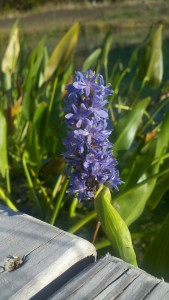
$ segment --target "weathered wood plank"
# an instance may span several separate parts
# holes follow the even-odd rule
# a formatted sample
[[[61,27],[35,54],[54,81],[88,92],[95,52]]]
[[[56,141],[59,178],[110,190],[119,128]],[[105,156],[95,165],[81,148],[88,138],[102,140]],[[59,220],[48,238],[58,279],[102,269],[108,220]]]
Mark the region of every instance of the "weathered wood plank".
[[[119,259],[112,257],[108,255],[104,258],[89,266],[78,274],[74,278],[61,288],[48,299],[53,300],[64,300],[62,299],[77,300],[91,299],[104,300],[114,299],[123,300],[139,300],[148,299],[154,300],[169,299],[169,284],[165,283],[161,280],[150,275],[138,268],[132,266]]]
[[[95,260],[96,252],[94,246],[85,240],[65,232],[57,228],[27,215],[11,211],[5,207],[0,205],[0,265],[2,266],[7,259],[7,255],[15,255],[21,257],[28,254],[25,263],[19,268],[11,272],[4,272],[0,273],[0,299],[6,300],[7,299],[45,299],[76,274],[87,265]]]
[[[169,284],[167,284],[164,282],[159,282],[161,283],[157,285],[145,299],[148,300],[154,300],[158,299],[157,300],[161,299],[165,300],[169,300]]]

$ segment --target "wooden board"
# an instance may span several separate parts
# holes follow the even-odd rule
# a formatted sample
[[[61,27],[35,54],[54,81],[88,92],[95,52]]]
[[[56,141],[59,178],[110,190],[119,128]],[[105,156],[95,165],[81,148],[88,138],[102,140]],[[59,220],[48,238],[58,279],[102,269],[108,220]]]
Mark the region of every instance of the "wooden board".
[[[12,300],[14,299],[21,300],[32,299],[45,299],[76,274],[91,262],[95,261],[96,251],[93,245],[87,241],[83,239],[67,233],[55,227],[22,213],[14,212],[4,206],[0,206],[0,265],[3,266],[6,260],[8,255],[13,255],[21,257],[30,253],[26,258],[25,263],[17,269],[11,272],[7,272],[7,271],[0,273],[0,299],[4,300],[8,299]]]
[[[139,300],[143,299],[152,300],[160,300],[162,299],[169,300],[169,284],[165,283],[161,280],[154,277],[148,274],[142,270],[134,267],[117,258],[112,257],[108,255],[106,257],[89,266],[78,274],[70,281],[66,285],[61,288],[48,299],[53,300],[61,300],[65,299],[74,300],[82,300],[86,299],[105,300],[113,299],[124,300]]]

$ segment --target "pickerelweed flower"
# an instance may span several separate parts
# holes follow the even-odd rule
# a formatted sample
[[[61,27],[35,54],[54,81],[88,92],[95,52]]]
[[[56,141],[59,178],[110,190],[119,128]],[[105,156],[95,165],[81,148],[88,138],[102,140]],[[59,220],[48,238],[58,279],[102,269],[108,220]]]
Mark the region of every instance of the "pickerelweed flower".
[[[103,76],[95,73],[90,70],[86,72],[75,72],[75,81],[71,84],[67,86],[68,94],[65,100],[66,104],[65,108],[66,114],[65,116],[68,129],[68,133],[63,142],[67,150],[64,154],[65,159],[68,164],[68,174],[70,177],[68,193],[77,194],[79,201],[85,199],[93,199],[95,193],[101,184],[109,183],[113,188],[118,189],[118,185],[122,183],[119,177],[119,172],[115,167],[117,163],[116,159],[113,158],[112,145],[108,138],[112,131],[105,129],[107,128],[108,110],[104,107],[108,102],[105,98],[113,93],[108,84],[106,87],[104,84]]]

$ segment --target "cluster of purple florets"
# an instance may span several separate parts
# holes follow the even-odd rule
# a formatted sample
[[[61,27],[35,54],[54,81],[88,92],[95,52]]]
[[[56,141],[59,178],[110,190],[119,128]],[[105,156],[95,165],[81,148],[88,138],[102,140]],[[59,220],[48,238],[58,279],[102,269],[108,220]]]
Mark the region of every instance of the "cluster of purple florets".
[[[68,164],[68,170],[70,178],[68,193],[77,194],[79,201],[83,199],[93,199],[95,193],[101,184],[109,183],[112,186],[117,189],[117,185],[121,183],[118,170],[115,169],[117,162],[112,156],[112,145],[109,141],[108,138],[112,131],[106,129],[107,125],[108,113],[107,109],[104,107],[108,101],[104,98],[113,93],[109,86],[104,86],[103,76],[99,74],[96,74],[90,70],[86,72],[76,72],[75,77],[75,81],[71,84],[67,86],[68,94],[65,100],[66,103],[65,110],[67,114],[65,116],[68,129],[68,134],[64,141],[67,151],[63,154]]]

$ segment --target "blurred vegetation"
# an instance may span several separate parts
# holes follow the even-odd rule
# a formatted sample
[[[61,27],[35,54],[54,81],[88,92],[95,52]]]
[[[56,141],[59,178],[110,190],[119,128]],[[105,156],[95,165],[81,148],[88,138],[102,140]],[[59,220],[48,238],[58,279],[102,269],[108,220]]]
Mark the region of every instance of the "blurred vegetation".
[[[45,0],[25,0],[27,1],[21,0],[16,0],[15,2],[12,0],[2,0],[0,3],[0,9],[11,9],[24,10],[28,10],[40,5],[42,5],[46,3],[48,2]]]
[[[38,6],[40,6],[45,4],[49,4],[49,2],[55,4],[60,4],[65,6],[69,4],[77,5],[75,4],[82,5],[88,3],[102,3],[106,2],[106,3],[110,2],[114,2],[117,0],[107,0],[109,1],[99,0],[95,1],[89,0],[64,0],[64,4],[61,0],[25,0],[15,0],[17,1],[9,0],[4,0],[0,1],[0,9],[9,9],[26,10],[30,10]]]
[[[87,201],[80,203],[74,198],[66,194],[68,182],[65,172],[65,164],[62,154],[64,150],[62,143],[62,139],[66,131],[64,120],[63,99],[65,95],[65,88],[68,83],[72,82],[74,70],[74,51],[77,43],[79,32],[79,24],[75,23],[57,44],[50,56],[43,37],[28,56],[25,39],[19,40],[19,29],[16,22],[12,30],[7,47],[2,56],[0,78],[0,198],[2,203],[15,210],[20,210],[46,221],[72,233],[77,233],[91,240],[95,228],[97,217],[93,202]],[[104,218],[101,207],[111,207],[109,217],[114,216],[114,221],[123,234],[122,227],[128,233],[129,226],[133,242],[136,247],[140,241],[146,242],[146,247],[141,247],[142,253],[138,252],[138,262],[146,270],[169,281],[169,245],[168,240],[169,216],[168,212],[169,208],[167,194],[169,190],[169,137],[168,133],[169,123],[169,80],[163,82],[162,24],[151,30],[145,39],[133,52],[127,64],[123,65],[120,59],[116,61],[111,66],[110,52],[112,41],[112,33],[108,31],[102,46],[94,50],[86,59],[81,67],[83,71],[92,69],[103,74],[106,82],[111,84],[115,92],[110,98],[108,105],[110,120],[114,129],[110,139],[114,146],[114,154],[119,161],[120,175],[125,184],[121,186],[119,192],[112,192],[107,198],[105,192],[97,203],[100,217]],[[96,247],[106,251],[111,242],[115,243],[117,255],[129,262],[128,252],[123,251],[127,235],[119,235],[113,224],[108,224],[106,217],[103,221],[103,226],[109,240],[101,230],[96,241]],[[161,217],[155,219],[153,213],[157,211],[163,204],[165,208]]]

